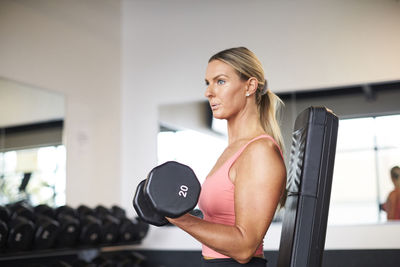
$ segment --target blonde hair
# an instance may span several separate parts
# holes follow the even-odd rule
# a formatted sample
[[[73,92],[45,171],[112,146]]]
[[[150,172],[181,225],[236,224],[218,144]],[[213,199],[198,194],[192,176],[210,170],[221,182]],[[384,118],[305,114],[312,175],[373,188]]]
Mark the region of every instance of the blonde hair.
[[[229,65],[234,68],[242,80],[247,80],[252,77],[255,77],[258,81],[258,87],[255,95],[256,97],[256,102],[258,109],[260,122],[265,132],[274,138],[282,151],[284,151],[284,144],[280,128],[277,117],[279,116],[280,109],[283,103],[280,98],[268,89],[267,82],[265,78],[264,71],[261,63],[254,53],[245,47],[235,47],[237,48],[232,48],[221,51],[211,57],[208,62],[215,60],[219,60]]]

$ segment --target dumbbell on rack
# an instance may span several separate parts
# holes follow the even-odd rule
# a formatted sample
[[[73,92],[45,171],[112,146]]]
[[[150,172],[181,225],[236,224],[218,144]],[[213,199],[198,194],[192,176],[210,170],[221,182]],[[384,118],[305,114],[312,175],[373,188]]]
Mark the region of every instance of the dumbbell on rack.
[[[55,217],[60,224],[60,228],[57,239],[56,244],[57,247],[72,247],[76,245],[79,239],[80,231],[80,221],[78,220],[76,210],[71,207],[67,205],[56,207],[55,212]]]
[[[133,206],[140,218],[146,222],[156,226],[162,226],[168,224],[168,221],[165,217],[177,218],[190,211],[196,206],[200,193],[201,187],[196,175],[190,167],[174,161],[170,161],[153,168],[145,180],[141,181],[137,187],[133,201]]]
[[[81,228],[80,239],[80,243],[84,245],[96,245],[100,243],[101,239],[101,220],[96,217],[92,209],[85,205],[81,205],[76,209],[77,211],[78,217],[80,221]]]
[[[103,206],[99,205],[94,210],[97,217],[101,219],[103,224],[102,228],[103,230],[103,243],[109,244],[114,242],[119,243],[130,243],[140,241],[144,238],[147,233],[149,228],[148,224],[142,221],[135,218],[131,219],[126,216],[125,210],[115,205],[108,209]],[[108,234],[110,237],[106,238]]]
[[[36,228],[35,233],[34,243],[33,245],[35,249],[45,249],[52,248],[55,244],[58,234],[60,227],[59,222],[55,220],[54,215],[54,210],[47,205],[42,204],[34,207],[34,220]]]
[[[119,236],[118,230],[120,221],[114,216],[112,215],[110,210],[105,207],[101,205],[99,205],[93,210],[95,215],[101,222],[101,243],[105,244],[109,244],[116,243],[118,239],[118,234]]]
[[[8,227],[9,229],[7,241],[7,249],[18,251],[27,250],[32,248],[37,249],[44,249],[51,248],[54,244],[58,231],[59,223],[45,215],[40,214],[36,214],[33,208],[25,202],[18,202],[6,206],[10,211],[10,215],[8,219]]]
[[[8,228],[7,223],[9,219],[10,213],[10,212],[7,207],[1,206],[0,207],[0,251],[1,251],[5,250],[7,242],[8,232]]]
[[[118,238],[119,243],[128,243],[141,241],[146,235],[149,229],[149,224],[139,218],[135,218],[131,219],[126,216],[125,210],[117,206],[112,206],[111,210],[112,214],[120,220],[119,227],[119,240]]]

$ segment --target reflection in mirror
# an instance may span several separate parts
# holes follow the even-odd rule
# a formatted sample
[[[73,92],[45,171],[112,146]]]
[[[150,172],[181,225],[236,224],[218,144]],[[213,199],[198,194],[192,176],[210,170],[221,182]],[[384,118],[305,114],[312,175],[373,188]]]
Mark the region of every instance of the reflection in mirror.
[[[66,153],[62,138],[65,103],[63,95],[39,88],[6,79],[0,77],[0,205],[11,203],[24,200],[33,205],[46,204],[53,206],[65,205],[65,172]]]
[[[400,164],[400,139],[398,135],[400,131],[400,82],[389,82],[384,84],[370,84],[368,92],[364,90],[365,86],[358,86],[310,91],[301,91],[278,94],[285,103],[282,113],[281,126],[286,148],[285,159],[287,163],[290,150],[292,131],[295,119],[298,114],[309,106],[326,106],[339,116],[340,120],[337,146],[328,222],[331,225],[380,223],[386,221],[386,212],[382,210],[383,204],[393,187],[389,172],[392,167]],[[158,136],[158,163],[160,164],[168,160],[175,160],[191,166],[202,183],[227,143],[226,132],[226,125],[224,121],[213,120],[206,102],[193,102],[159,106],[159,114],[160,132]]]
[[[387,195],[393,188],[390,178],[389,171],[392,167],[400,164],[400,140],[397,135],[400,129],[400,115],[387,115],[382,116],[347,119],[340,120],[333,183],[333,189],[331,198],[330,221],[335,224],[364,223],[374,223],[378,221],[386,221],[386,214],[380,207],[386,200]]]

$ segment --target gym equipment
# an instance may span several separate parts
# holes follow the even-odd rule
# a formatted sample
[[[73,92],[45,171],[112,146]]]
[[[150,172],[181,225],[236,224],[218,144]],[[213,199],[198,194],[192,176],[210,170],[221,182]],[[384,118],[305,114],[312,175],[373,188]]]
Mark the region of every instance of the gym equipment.
[[[7,241],[7,249],[11,251],[18,251],[27,250],[31,248],[34,236],[35,228],[33,222],[23,217],[19,216],[14,216],[9,222],[9,229]]]
[[[60,226],[58,222],[54,220],[49,217],[42,215],[37,215],[35,222],[35,226],[36,226],[34,242],[33,244],[35,249],[47,249],[53,247],[57,238]]]
[[[126,218],[126,214],[125,210],[118,206],[114,205],[111,208],[111,214],[117,218],[120,219]]]
[[[114,205],[111,209],[108,209],[102,205],[98,205],[94,210],[95,215],[102,220],[102,243],[112,243],[116,242],[123,243],[130,243],[140,241],[145,237],[148,231],[149,227],[147,223],[140,220],[136,218],[132,219],[126,217],[125,210],[119,207]]]
[[[1,220],[6,223],[7,223],[9,219],[11,214],[10,215],[10,211],[7,207],[3,206],[0,206],[0,220]]]
[[[146,181],[147,180],[142,180],[137,187],[133,203],[135,209],[140,218],[141,218],[146,222],[153,225],[157,226],[161,226],[165,225],[169,223],[167,219],[162,215],[155,210],[154,205],[153,207],[146,198],[145,195],[144,188]]]
[[[6,246],[8,233],[8,228],[7,223],[9,220],[10,215],[10,211],[6,207],[2,206],[0,206],[0,251],[4,250]]]
[[[77,219],[78,215],[75,209],[67,205],[62,205],[64,206],[60,206],[55,209],[55,214],[57,218],[60,214],[68,215]]]
[[[6,246],[8,233],[8,227],[6,223],[4,221],[0,220],[0,251],[4,250]]]
[[[115,243],[118,239],[119,230],[119,226],[120,220],[115,217],[112,215],[110,210],[105,207],[101,205],[98,205],[93,211],[97,218],[101,219],[101,243],[108,244]]]
[[[123,218],[120,222],[119,229],[119,242],[124,243],[128,243],[140,241],[145,237],[149,229],[149,227],[148,223],[144,222],[139,219],[134,219],[132,220],[127,218]]]
[[[278,259],[277,267],[314,267],[321,266],[325,240],[330,197],[338,128],[338,118],[329,110],[323,107],[310,107],[302,112],[296,119],[292,139],[292,143],[288,175],[287,191],[288,193],[285,208]]]
[[[133,201],[133,205],[140,218],[149,223],[157,226],[161,226],[168,223],[165,217],[177,218],[190,211],[196,206],[200,193],[201,187],[196,175],[190,167],[174,161],[170,161],[153,168],[146,179],[138,184]]]
[[[12,213],[11,218],[22,217],[32,222],[34,226],[34,231],[32,244],[32,248],[37,249],[46,249],[50,248],[54,245],[58,232],[59,226],[58,222],[51,218],[38,212],[43,212],[47,215],[52,208],[45,205],[39,205],[36,209],[32,207],[27,203],[22,201],[8,205]],[[52,214],[49,215],[52,216]]]
[[[55,217],[55,210],[49,206],[45,204],[41,204],[36,206],[33,208],[35,214],[39,214],[44,215],[50,218],[54,219]]]
[[[80,221],[81,229],[80,235],[79,239],[82,244],[89,245],[93,245],[98,244],[101,240],[101,223],[100,219],[96,218],[95,215],[94,211],[90,208],[84,205],[80,205],[77,209],[78,217]]]
[[[203,219],[204,216],[201,210],[199,209],[193,209],[195,210],[189,211],[189,215],[190,214],[196,217]]]
[[[76,212],[72,207],[65,205],[59,207],[55,209],[55,216],[60,225],[58,236],[56,242],[56,247],[73,247],[77,242],[79,238],[80,230],[80,223],[76,216],[77,216]]]
[[[23,201],[19,201],[21,202],[12,203],[7,205],[11,213],[11,218],[18,216],[24,217],[25,218],[31,221],[34,221],[35,217],[33,208],[27,203]]]
[[[131,232],[132,234],[132,240],[135,241],[142,241],[147,234],[149,229],[149,224],[143,221],[141,218],[138,217],[132,220],[131,221],[135,227],[134,229],[135,230]]]
[[[53,219],[55,213],[53,209],[47,205],[43,204],[34,207],[35,215],[35,220],[34,218],[36,229],[35,231],[34,246],[35,249],[47,249],[53,247],[56,241],[60,227],[60,223]]]

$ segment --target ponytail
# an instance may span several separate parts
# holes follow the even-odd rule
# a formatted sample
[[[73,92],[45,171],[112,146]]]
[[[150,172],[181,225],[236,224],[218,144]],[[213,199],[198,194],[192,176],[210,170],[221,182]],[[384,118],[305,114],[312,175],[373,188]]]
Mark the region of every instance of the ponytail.
[[[281,108],[283,107],[283,102],[277,95],[270,91],[267,88],[264,94],[256,94],[256,99],[258,107],[259,115],[260,122],[265,132],[269,135],[275,139],[283,155],[285,149],[283,139],[278,120],[280,117]],[[286,187],[280,199],[279,204],[278,210],[284,207],[286,200],[287,196],[287,192]]]
[[[284,152],[284,144],[282,135],[278,119],[280,116],[280,112],[283,105],[282,101],[279,97],[269,90],[266,90],[266,94],[257,94],[256,98],[259,114],[260,122],[265,132],[269,135],[274,138],[278,145],[283,154]]]

